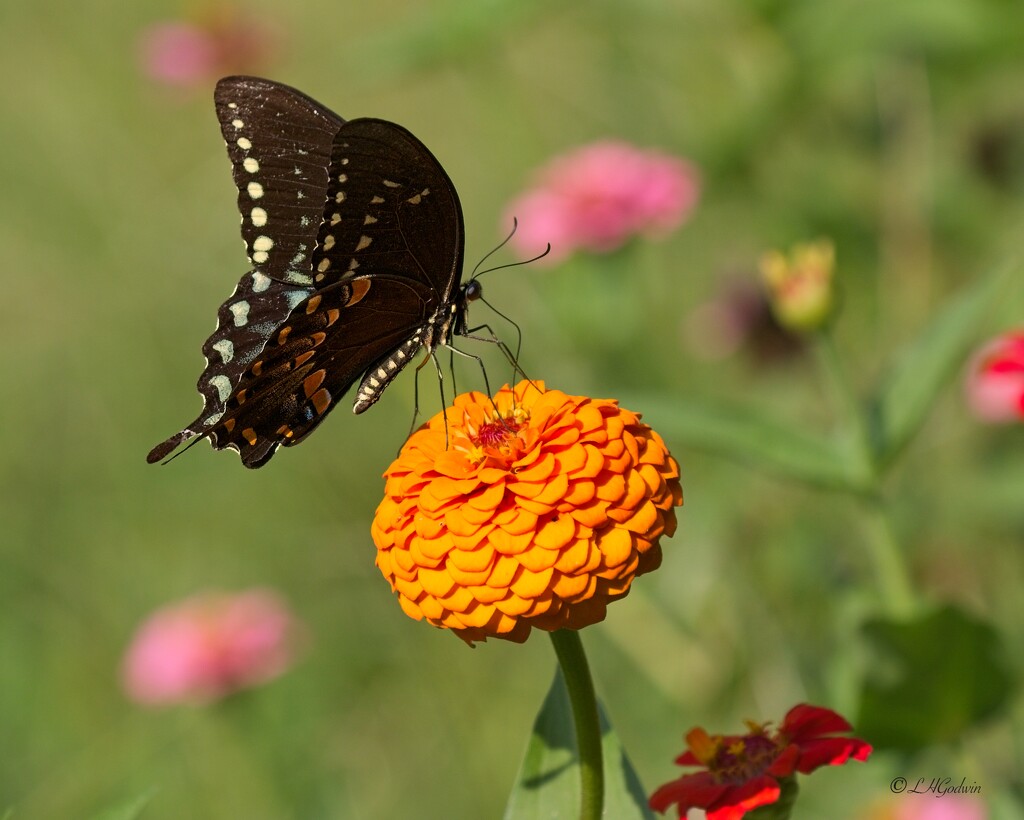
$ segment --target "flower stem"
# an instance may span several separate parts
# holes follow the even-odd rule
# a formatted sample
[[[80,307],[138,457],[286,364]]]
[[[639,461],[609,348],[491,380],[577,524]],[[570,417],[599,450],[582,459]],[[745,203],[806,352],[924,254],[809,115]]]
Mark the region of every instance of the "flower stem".
[[[550,634],[570,698],[574,721],[581,781],[580,820],[598,820],[602,816],[604,792],[604,780],[600,723],[595,691],[581,640],[576,630],[560,629]]]
[[[821,370],[829,382],[834,398],[839,405],[847,432],[846,437],[847,452],[855,466],[859,483],[866,486],[873,485],[877,479],[874,451],[863,410],[850,384],[840,359],[831,330],[826,328],[816,334],[815,350]]]
[[[844,371],[832,336],[827,328],[817,334],[816,351],[821,368],[830,383],[834,395],[841,408],[847,430],[847,443],[848,453],[856,469],[860,490],[858,494],[867,516],[871,534],[867,544],[884,606],[891,616],[905,616],[912,610],[915,598],[901,549],[894,532],[889,509],[881,490],[881,476],[865,415]]]
[[[889,614],[898,617],[908,616],[914,607],[915,595],[903,558],[903,554],[894,531],[888,506],[880,496],[871,496],[864,502],[872,532],[868,545],[878,581],[882,600]]]

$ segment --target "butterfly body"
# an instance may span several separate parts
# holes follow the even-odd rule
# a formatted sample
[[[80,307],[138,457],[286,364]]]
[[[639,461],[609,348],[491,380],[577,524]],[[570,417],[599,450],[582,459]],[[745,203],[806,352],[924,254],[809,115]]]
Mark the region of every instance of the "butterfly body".
[[[148,461],[159,461],[190,438],[208,438],[216,449],[237,449],[246,467],[261,467],[281,445],[292,446],[305,438],[357,381],[353,412],[363,413],[422,348],[430,353],[466,330],[466,304],[480,294],[475,280],[462,284],[463,222],[460,203],[450,179],[426,147],[403,127],[377,119],[344,120],[302,93],[281,84],[250,77],[228,77],[218,83],[214,99],[236,182],[243,237],[253,269],[242,277],[231,297],[219,308],[217,328],[202,347],[208,363],[197,385],[205,404],[199,418],[149,452]]]

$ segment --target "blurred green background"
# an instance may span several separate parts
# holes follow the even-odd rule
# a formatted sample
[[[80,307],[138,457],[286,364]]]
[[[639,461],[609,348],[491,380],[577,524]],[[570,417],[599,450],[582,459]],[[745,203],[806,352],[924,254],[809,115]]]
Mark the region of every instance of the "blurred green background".
[[[212,107],[212,84],[172,91],[141,72],[137,41],[148,24],[203,14],[204,6],[46,1],[0,8],[0,256],[4,286],[0,370],[0,818],[83,818],[148,793],[144,818],[498,818],[555,662],[543,633],[520,646],[494,641],[471,650],[451,635],[405,618],[375,567],[369,523],[412,412],[412,377],[401,378],[372,412],[355,419],[342,408],[302,447],[282,451],[266,470],[244,471],[235,455],[199,446],[166,468],[145,465],[146,451],[194,416],[201,344],[245,265],[229,170]],[[749,350],[709,361],[690,319],[729,282],[752,277],[762,250],[824,235],[835,240],[844,307],[837,342],[858,385],[868,385],[949,294],[1019,248],[1024,214],[1024,4],[1003,0],[708,0],[540,3],[535,0],[345,3],[248,4],[238,14],[274,32],[272,48],[250,68],[302,89],[347,117],[374,116],[401,122],[433,149],[458,187],[465,211],[470,266],[499,241],[502,208],[553,153],[610,136],[688,156],[701,170],[705,192],[691,222],[669,239],[550,269],[532,265],[487,275],[487,298],[523,327],[525,371],[573,394],[730,398],[826,432],[834,415],[807,356],[770,361]],[[876,601],[857,509],[846,498],[786,483],[696,448],[676,447],[687,502],[661,568],[584,635],[600,694],[648,790],[673,777],[683,734],[698,722],[713,731],[739,731],[741,718],[776,719],[801,699],[853,712],[859,659],[852,636]],[[934,600],[955,601],[998,627],[1015,670],[1024,662],[1024,429],[979,427],[955,388],[946,391],[888,487],[917,587]],[[147,710],[129,703],[118,687],[119,660],[137,622],[155,607],[207,588],[239,589],[254,585],[278,588],[310,628],[306,657],[282,679],[213,707]],[[910,762],[890,756],[817,774],[806,782],[800,818],[874,817],[893,776],[965,776],[981,783],[996,817],[1023,818],[1024,706],[1018,693],[1010,708],[950,747]],[[1021,323],[1024,298],[1014,282],[978,337]],[[433,414],[436,392],[424,379],[421,403]],[[494,382],[506,369],[486,350]],[[459,387],[480,387],[465,367]]]

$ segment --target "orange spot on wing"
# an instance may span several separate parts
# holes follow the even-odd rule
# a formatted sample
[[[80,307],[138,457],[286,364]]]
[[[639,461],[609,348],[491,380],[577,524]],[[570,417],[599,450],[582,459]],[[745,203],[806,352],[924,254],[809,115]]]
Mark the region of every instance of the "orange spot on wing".
[[[253,428],[249,427],[251,428],[246,428],[242,431],[242,435],[250,445],[255,445],[258,437]]]
[[[247,389],[242,389],[236,394],[235,398],[238,404],[240,405],[244,403],[247,397]]]
[[[261,375],[263,363],[263,360],[259,360],[252,365],[251,370],[252,375],[257,376]]]
[[[326,334],[322,332],[317,332],[310,334],[309,338],[312,340],[314,346],[317,346],[323,342],[326,338]]]
[[[278,345],[283,345],[285,342],[292,329],[291,326],[286,326],[279,332],[277,342]]]
[[[338,319],[340,315],[340,311],[336,308],[332,308],[327,311],[327,320],[328,318],[327,326],[332,325]]]
[[[370,289],[371,284],[369,278],[357,278],[350,281],[351,292],[351,296],[344,306],[349,307],[359,302],[366,294]]]
[[[303,388],[307,398],[310,398],[320,387],[324,380],[326,375],[326,371],[323,369],[316,371],[305,379],[303,383]]]
[[[306,314],[312,314],[317,310],[322,300],[322,296],[319,294],[313,296],[308,300],[306,308]]]
[[[224,423],[224,428],[230,433],[234,428],[236,424],[236,420],[232,418],[228,418]]]
[[[324,388],[320,388],[311,398],[318,415],[322,415],[330,405],[331,401],[331,394]]]
[[[311,358],[315,355],[315,350],[308,350],[295,358],[294,363],[294,367],[300,367]]]

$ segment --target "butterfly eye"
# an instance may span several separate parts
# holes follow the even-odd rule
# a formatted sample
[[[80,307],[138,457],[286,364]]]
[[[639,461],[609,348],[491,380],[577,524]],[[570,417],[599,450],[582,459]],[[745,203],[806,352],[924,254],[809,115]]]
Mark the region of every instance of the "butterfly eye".
[[[477,280],[469,280],[463,287],[463,297],[466,302],[469,302],[477,300],[481,298],[483,293],[482,285]]]

